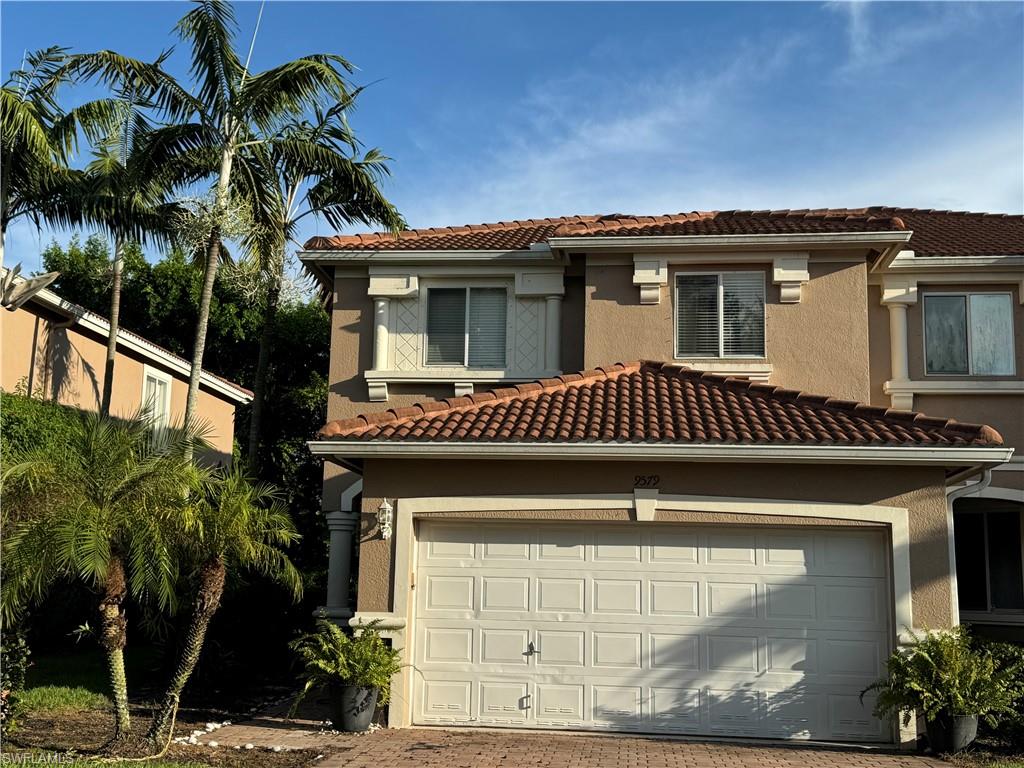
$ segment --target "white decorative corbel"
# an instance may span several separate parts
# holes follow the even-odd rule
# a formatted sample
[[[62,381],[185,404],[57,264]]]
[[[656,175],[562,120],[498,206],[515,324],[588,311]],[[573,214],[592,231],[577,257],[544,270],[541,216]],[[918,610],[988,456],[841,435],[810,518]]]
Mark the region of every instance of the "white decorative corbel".
[[[636,519],[639,522],[654,522],[656,514],[659,490],[657,489],[642,489],[638,488],[634,490],[634,503]]]
[[[918,276],[895,276],[887,274],[883,278],[882,285],[881,304],[886,305],[897,303],[905,305],[918,303]]]
[[[368,394],[369,401],[374,402],[382,402],[387,401],[389,397],[388,390],[388,385],[386,381],[376,380],[367,380]]]
[[[668,260],[664,258],[658,259],[634,256],[634,270],[633,283],[640,288],[640,304],[660,304],[661,286],[668,284]]]
[[[454,393],[456,397],[463,397],[471,395],[474,393],[474,383],[471,381],[456,381],[454,384]]]
[[[808,259],[808,254],[794,254],[778,255],[773,258],[773,268],[772,277],[773,283],[779,286],[781,303],[800,303],[802,296],[802,284],[809,282]]]

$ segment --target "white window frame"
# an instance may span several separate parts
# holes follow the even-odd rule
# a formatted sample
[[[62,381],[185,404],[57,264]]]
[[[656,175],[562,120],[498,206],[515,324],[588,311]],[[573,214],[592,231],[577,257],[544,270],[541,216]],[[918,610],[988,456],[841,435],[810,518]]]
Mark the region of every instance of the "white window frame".
[[[673,315],[674,358],[678,360],[767,360],[768,337],[767,332],[767,293],[765,272],[760,270],[696,271],[681,270],[674,272],[673,279],[674,304]],[[722,280],[723,274],[742,274],[759,275],[762,280],[763,310],[763,349],[761,354],[749,355],[724,355],[724,291]],[[679,347],[679,279],[681,277],[716,276],[718,280],[717,299],[718,321],[718,356],[710,358],[702,355],[682,354]]]
[[[921,309],[921,330],[923,374],[927,377],[947,378],[953,377],[990,378],[1015,377],[1017,369],[1015,312],[1012,292],[1008,291],[929,291],[922,294]],[[991,296],[1009,296],[1011,317],[1011,328],[1012,372],[1007,374],[974,373],[971,350],[971,316],[970,299],[972,295]],[[928,368],[928,352],[926,304],[929,297],[965,297],[966,346],[968,373],[929,373]]]
[[[995,609],[992,604],[992,598],[991,575],[989,565],[989,530],[987,516],[991,510],[978,509],[954,510],[957,515],[983,515],[984,556],[983,560],[985,577],[987,609],[983,610],[960,610],[961,619],[983,622],[1024,624],[1024,609]],[[1024,510],[1017,510],[1019,529],[1022,533],[1020,546],[1021,552],[1022,566],[1024,566]],[[1024,580],[1024,568],[1022,568],[1022,580]]]
[[[147,381],[151,378],[166,383],[166,394],[162,403],[165,416],[163,423],[156,423],[155,426],[159,429],[165,429],[170,426],[171,418],[171,407],[173,380],[173,376],[159,369],[144,363],[143,370],[141,400],[141,406],[144,410],[148,405],[146,397]],[[156,416],[155,410],[151,415]]]
[[[514,324],[513,282],[505,279],[487,280],[450,280],[437,279],[421,282],[422,302],[419,333],[421,338],[419,362],[420,369],[434,371],[442,370],[455,371],[508,371],[513,354]],[[506,291],[506,324],[504,365],[485,368],[470,367],[468,363],[469,345],[469,334],[468,330],[470,306],[469,291],[475,288],[500,288]],[[427,363],[429,341],[428,326],[430,291],[437,288],[462,288],[466,293],[466,301],[464,329],[463,364]]]

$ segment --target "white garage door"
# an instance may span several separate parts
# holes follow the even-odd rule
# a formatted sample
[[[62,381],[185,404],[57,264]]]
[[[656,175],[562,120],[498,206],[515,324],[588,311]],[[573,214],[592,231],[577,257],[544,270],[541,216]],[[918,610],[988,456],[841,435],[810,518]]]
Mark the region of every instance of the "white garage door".
[[[881,533],[862,530],[579,524],[570,525],[423,522],[417,557],[413,720],[418,723],[866,741],[889,741],[888,729],[870,715],[871,699],[861,704],[858,693],[881,674],[890,643],[886,545]]]

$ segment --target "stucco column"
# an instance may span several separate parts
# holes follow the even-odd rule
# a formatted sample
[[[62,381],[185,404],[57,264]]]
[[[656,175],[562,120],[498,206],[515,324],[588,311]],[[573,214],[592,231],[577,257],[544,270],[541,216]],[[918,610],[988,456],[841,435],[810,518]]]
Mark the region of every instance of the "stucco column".
[[[560,370],[561,311],[562,295],[547,295],[546,300],[546,312],[545,327],[546,331],[545,350],[545,369],[549,371]]]
[[[908,311],[908,304],[900,302],[887,302],[889,314],[891,383],[901,383],[909,381],[908,325],[907,315]],[[913,393],[891,393],[892,407],[909,410],[913,409]]]
[[[390,298],[378,296],[374,298],[374,341],[373,370],[387,370],[389,364],[388,357],[389,336],[388,328],[389,308]]]
[[[351,511],[334,511],[325,514],[329,532],[329,557],[326,608],[327,616],[331,618],[350,618],[353,614],[349,606],[351,563],[354,535],[359,523],[359,514]]]

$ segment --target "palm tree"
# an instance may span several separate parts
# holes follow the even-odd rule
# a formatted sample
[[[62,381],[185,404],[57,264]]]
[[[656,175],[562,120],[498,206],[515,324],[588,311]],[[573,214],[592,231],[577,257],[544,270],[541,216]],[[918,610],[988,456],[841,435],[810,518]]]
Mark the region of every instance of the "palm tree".
[[[86,218],[107,230],[114,240],[111,295],[109,316],[110,332],[108,336],[100,413],[109,416],[112,394],[119,322],[124,248],[131,238],[142,242],[153,239],[170,243],[173,234],[169,224],[181,208],[171,199],[178,185],[167,173],[153,167],[150,146],[162,140],[161,131],[167,131],[151,124],[147,115],[148,103],[138,97],[136,89],[126,89],[118,99],[119,113],[115,130],[96,146],[82,182],[76,189]]]
[[[166,743],[181,693],[199,659],[210,621],[219,608],[226,578],[230,572],[248,570],[276,579],[289,588],[296,600],[302,595],[301,576],[282,549],[298,540],[299,536],[276,488],[270,485],[254,483],[237,469],[217,470],[208,480],[204,492],[195,498],[182,518],[179,542],[182,560],[195,563],[197,587],[188,628],[176,667],[147,736],[156,744]]]
[[[58,46],[28,54],[22,69],[14,71],[0,89],[0,149],[4,158],[0,168],[0,267],[3,263],[6,233],[11,222],[22,217],[30,218],[38,227],[43,220],[72,227],[82,221],[81,211],[62,192],[81,179],[81,172],[68,167],[69,156],[76,146],[79,127],[91,138],[104,130],[113,115],[113,103],[108,99],[93,100],[65,113],[57,103],[57,91],[70,77],[66,50]]]
[[[127,639],[125,600],[129,596],[163,610],[174,610],[177,566],[170,543],[187,496],[181,490],[195,485],[203,473],[186,458],[185,446],[197,437],[177,430],[155,434],[152,421],[146,413],[127,420],[115,420],[84,412],[65,446],[28,450],[12,458],[4,475],[4,578],[0,598],[5,623],[17,619],[27,607],[42,600],[55,585],[63,581],[79,579],[99,592],[99,640],[107,659],[115,709],[115,739],[123,739],[131,730],[123,652]]]
[[[359,156],[360,145],[345,119],[346,110],[352,106],[358,91],[325,110],[315,106],[311,118],[291,118],[284,121],[266,141],[271,168],[267,176],[273,180],[278,203],[272,208],[280,217],[269,224],[278,232],[277,236],[263,239],[270,251],[258,254],[267,283],[266,297],[248,439],[247,460],[250,468],[255,471],[265,397],[271,344],[284,276],[286,247],[290,241],[302,247],[295,239],[298,223],[307,216],[321,216],[338,229],[353,223],[380,224],[394,232],[405,227],[404,220],[379,189],[379,183],[388,173],[387,158],[374,148]]]
[[[244,64],[233,47],[236,24],[231,6],[222,0],[195,0],[195,6],[176,24],[177,34],[191,48],[191,73],[195,81],[193,122],[178,124],[177,142],[166,145],[171,154],[179,155],[182,148],[191,148],[197,176],[212,170],[217,182],[213,195],[214,215],[209,231],[204,233],[206,248],[205,269],[196,330],[185,416],[186,427],[194,420],[213,288],[220,260],[222,233],[220,220],[230,215],[233,186],[246,183],[254,189],[260,186],[258,166],[248,161],[260,143],[259,134],[271,134],[274,125],[289,114],[298,114],[322,100],[343,100],[350,91],[346,77],[353,67],[337,55],[311,54],[256,74],[250,74],[247,60]],[[240,198],[252,202],[252,194]],[[266,220],[260,213],[254,219]]]

